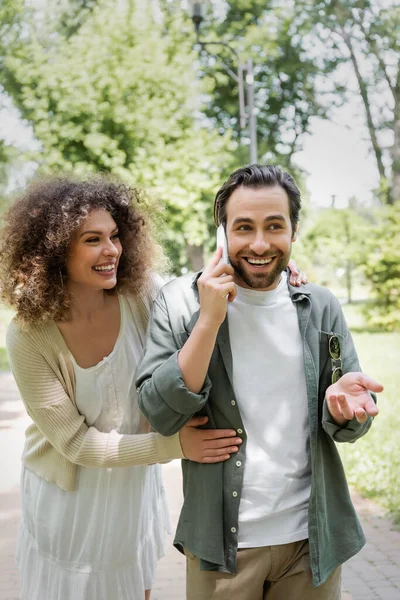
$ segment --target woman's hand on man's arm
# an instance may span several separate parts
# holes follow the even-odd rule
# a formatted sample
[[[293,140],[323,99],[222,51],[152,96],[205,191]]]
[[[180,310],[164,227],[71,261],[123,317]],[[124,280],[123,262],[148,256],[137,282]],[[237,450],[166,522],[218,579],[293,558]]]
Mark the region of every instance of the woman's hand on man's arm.
[[[237,436],[236,431],[229,429],[203,429],[199,427],[207,422],[209,417],[193,417],[179,432],[182,449],[186,458],[195,462],[206,463],[214,463],[228,460],[232,453],[238,452],[238,447],[242,442],[241,438]]]

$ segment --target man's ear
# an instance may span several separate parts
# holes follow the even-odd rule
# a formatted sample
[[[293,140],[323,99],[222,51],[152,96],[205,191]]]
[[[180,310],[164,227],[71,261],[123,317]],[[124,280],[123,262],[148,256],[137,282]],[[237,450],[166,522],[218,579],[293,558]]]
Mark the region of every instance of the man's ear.
[[[293,232],[292,238],[292,242],[295,242],[297,239],[297,225],[296,225]]]

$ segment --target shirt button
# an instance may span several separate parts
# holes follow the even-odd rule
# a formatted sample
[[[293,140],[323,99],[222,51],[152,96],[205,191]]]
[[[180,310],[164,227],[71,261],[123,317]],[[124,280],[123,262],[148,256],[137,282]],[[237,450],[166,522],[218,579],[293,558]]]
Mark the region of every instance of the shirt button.
[[[238,495],[239,494],[235,491],[233,491],[232,494],[232,496],[236,498]]]
[[[236,464],[237,467],[239,467],[243,464],[242,463],[241,461],[237,461]]]
[[[231,405],[234,406],[236,405],[236,401],[235,400],[231,400]]]
[[[236,533],[236,528],[234,527],[232,527],[231,530],[232,533]]]
[[[238,430],[237,428],[237,433],[240,434],[244,433],[243,432],[243,430],[239,428]]]

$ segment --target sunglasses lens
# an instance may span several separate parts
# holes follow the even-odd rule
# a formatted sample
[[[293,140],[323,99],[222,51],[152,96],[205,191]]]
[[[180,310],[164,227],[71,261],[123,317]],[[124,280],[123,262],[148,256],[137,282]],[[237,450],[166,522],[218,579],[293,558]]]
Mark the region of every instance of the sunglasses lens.
[[[342,376],[342,369],[339,367],[338,367],[334,369],[332,373],[332,384],[336,383]]]
[[[340,346],[339,340],[337,336],[334,335],[329,338],[329,352],[331,357],[335,360],[339,360],[341,355]]]

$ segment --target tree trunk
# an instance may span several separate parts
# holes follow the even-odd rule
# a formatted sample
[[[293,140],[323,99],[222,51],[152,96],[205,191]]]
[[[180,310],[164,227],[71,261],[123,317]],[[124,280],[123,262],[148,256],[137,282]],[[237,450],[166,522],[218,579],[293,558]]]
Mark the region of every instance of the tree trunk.
[[[351,60],[359,86],[361,96],[366,113],[367,123],[369,133],[375,156],[380,177],[381,180],[385,179],[386,175],[382,155],[383,153],[378,141],[375,124],[374,124],[371,111],[367,85],[362,76],[359,67],[357,58],[354,51],[350,36],[342,28],[340,34],[346,45],[349,51]]]
[[[364,26],[362,20],[359,24],[365,38],[371,51],[377,59],[382,75],[386,81],[392,95],[394,103],[394,116],[393,120],[394,142],[390,150],[392,162],[392,185],[389,192],[388,203],[393,205],[395,201],[400,201],[400,61],[397,66],[397,76],[394,83],[390,76],[386,65],[383,59],[376,40]]]
[[[390,196],[390,203],[394,205],[394,202],[400,202],[400,65],[399,67],[397,80],[397,84],[395,90],[394,123],[394,142],[391,149],[392,167],[392,184]]]
[[[202,269],[204,265],[204,246],[198,246],[186,244],[186,252],[193,270],[194,272],[198,271]]]

